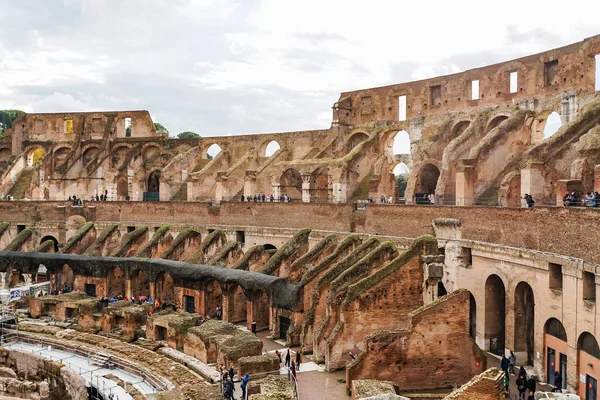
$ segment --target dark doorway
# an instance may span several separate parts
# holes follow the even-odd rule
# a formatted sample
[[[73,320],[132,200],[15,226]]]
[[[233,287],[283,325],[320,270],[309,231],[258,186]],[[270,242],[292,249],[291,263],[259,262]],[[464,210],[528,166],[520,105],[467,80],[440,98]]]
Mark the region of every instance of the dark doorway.
[[[438,298],[446,295],[447,293],[447,291],[443,283],[444,282],[439,281],[437,285],[437,290]]]
[[[554,349],[549,347],[547,349],[547,378],[549,386],[554,384],[555,361],[556,363],[556,353]]]
[[[153,199],[147,201],[155,201],[154,198],[160,197],[158,196],[160,185],[160,181],[161,171],[155,170],[149,175],[147,185],[147,192],[146,197]]]
[[[485,286],[485,331],[486,349],[489,345],[489,350],[493,353],[499,355],[504,355],[505,333],[505,300],[506,296],[505,287],[500,277],[496,275],[491,275],[487,280]]]
[[[96,295],[96,285],[94,284],[85,284],[84,288],[86,295],[93,297],[97,296]]]
[[[158,341],[162,341],[167,340],[167,329],[164,327],[160,326],[156,326],[156,340]]]
[[[288,330],[290,325],[290,319],[286,317],[281,316],[279,317],[280,329],[280,339],[286,339]]]
[[[515,333],[515,352],[525,352],[527,357],[527,365],[533,365],[534,347],[534,295],[531,286],[525,282],[520,282],[515,289]]]
[[[586,395],[585,399],[588,400],[596,400],[597,398],[597,380],[593,377],[589,375],[586,375]]]
[[[566,389],[567,387],[567,356],[564,354],[560,353],[560,374],[562,378],[562,382],[561,389]]]
[[[185,296],[185,311],[189,313],[195,313],[195,297],[193,296]]]
[[[470,292],[470,303],[469,307],[470,317],[470,324],[469,331],[471,338],[476,339],[476,302],[474,297]]]

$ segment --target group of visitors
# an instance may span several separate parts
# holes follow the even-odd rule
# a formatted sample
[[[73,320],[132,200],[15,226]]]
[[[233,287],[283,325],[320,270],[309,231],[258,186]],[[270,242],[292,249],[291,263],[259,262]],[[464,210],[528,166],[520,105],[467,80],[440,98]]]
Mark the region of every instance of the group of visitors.
[[[523,366],[521,366],[518,372],[518,376],[515,381],[516,386],[519,393],[519,400],[534,400],[537,386],[537,382],[534,375],[528,376]],[[501,368],[504,373],[504,383],[505,391],[509,394],[510,376],[515,376],[515,369],[516,357],[513,351],[510,351],[509,357],[507,358],[503,355],[501,362]],[[554,376],[554,382],[552,392],[561,392],[562,388],[562,377],[558,371],[555,371]]]
[[[253,196],[247,195],[249,196],[240,195],[240,201],[243,202],[245,201],[250,202],[275,202],[277,199],[280,202],[291,202],[293,199],[285,194],[280,195],[278,199],[275,198],[272,194],[268,196],[260,193]]]
[[[596,192],[589,192],[586,194],[582,193],[578,194],[574,191],[570,192],[566,192],[563,198],[563,205],[566,207],[573,207],[580,206],[591,207],[596,207],[600,201],[600,193]]]
[[[289,368],[289,372],[296,378],[296,371],[300,371],[300,367],[302,358],[300,351],[294,353],[288,348],[285,354],[285,366]],[[277,350],[276,350],[274,354],[278,356],[280,364],[283,362],[282,357],[283,357],[283,353]]]
[[[81,198],[77,198],[77,196],[75,195],[71,196],[69,196],[68,201],[72,202],[72,205],[75,206],[83,206],[83,201]]]
[[[224,365],[219,365],[218,369],[220,374],[222,383],[224,399],[231,400],[235,400],[235,387],[234,380],[235,372],[233,366],[228,369]],[[246,399],[246,390],[249,380],[249,374],[245,374],[241,379],[240,387],[242,391],[241,399]]]
[[[59,295],[72,292],[72,291],[73,290],[66,285],[61,290],[55,289],[50,291],[50,295]]]

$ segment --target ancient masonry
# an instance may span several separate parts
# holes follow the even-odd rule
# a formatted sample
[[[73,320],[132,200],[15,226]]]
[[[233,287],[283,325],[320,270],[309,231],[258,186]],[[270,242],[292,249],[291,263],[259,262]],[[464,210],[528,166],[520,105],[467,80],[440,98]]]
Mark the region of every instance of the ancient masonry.
[[[218,386],[210,383],[216,371],[193,367],[195,361],[235,366],[238,373],[262,374],[279,368],[277,356],[264,353],[263,343],[239,325],[265,330],[324,366],[325,371],[346,370],[346,388],[355,398],[400,393],[461,387],[447,399],[498,398],[502,372],[487,369],[487,351],[500,355],[514,351],[518,362],[545,382],[553,382],[554,370],[562,373],[564,389],[590,400],[600,375],[600,312],[596,307],[599,268],[600,214],[594,209],[561,207],[565,191],[600,192],[600,84],[596,80],[600,35],[572,45],[512,61],[427,80],[343,93],[333,107],[333,121],[329,130],[176,140],[156,131],[148,111],[22,114],[0,141],[0,195],[26,201],[0,201],[0,281],[4,290],[48,279],[53,289],[71,288],[73,293],[30,298],[19,303],[33,317],[75,324],[76,332],[22,322],[20,329],[29,336],[44,335],[80,345],[105,345],[114,355],[130,359],[173,383],[164,398],[218,398]],[[49,385],[20,380],[14,352],[4,352],[4,374],[32,398],[46,395]],[[403,205],[367,204],[355,201],[391,196],[396,203],[394,169],[401,162],[410,170]],[[120,302],[101,308],[99,296],[151,297],[178,307],[150,315],[151,306]],[[294,398],[287,381],[271,375],[256,384],[276,398]],[[57,390],[65,390],[67,370],[61,365],[36,361]],[[404,136],[410,139],[410,154],[394,154],[394,139]],[[559,116],[561,127],[554,133],[545,128],[552,114]],[[241,196],[267,195],[266,202],[241,202]],[[146,361],[151,358],[175,365],[167,371]],[[529,210],[521,197],[531,193],[537,205]],[[214,317],[219,306],[224,320],[203,322],[203,317]],[[64,201],[73,194],[84,199],[83,206]],[[106,193],[109,201],[89,202],[90,197]],[[272,155],[266,149],[273,140],[280,146]],[[278,202],[281,195],[291,196],[292,202]],[[180,364],[173,357],[190,357]]]

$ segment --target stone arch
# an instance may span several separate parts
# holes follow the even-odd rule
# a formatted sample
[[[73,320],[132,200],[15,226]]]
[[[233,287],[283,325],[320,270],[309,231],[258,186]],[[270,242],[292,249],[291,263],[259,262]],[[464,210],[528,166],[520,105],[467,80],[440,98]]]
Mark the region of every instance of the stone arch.
[[[47,268],[44,264],[40,264],[37,269],[36,272],[34,282],[36,283],[40,283],[47,282],[48,280],[48,272]]]
[[[175,291],[175,287],[173,279],[168,272],[162,272],[158,274],[155,283],[155,298],[160,300],[163,303],[168,303],[172,304],[176,302]]]
[[[554,134],[562,124],[560,116],[556,110],[551,109],[538,113],[533,120],[531,126],[531,144],[536,145],[540,143]],[[548,123],[551,116],[550,125]]]
[[[275,140],[271,140],[263,143],[259,152],[259,157],[267,158],[270,157],[281,148],[280,144]]]
[[[222,148],[219,144],[212,142],[214,143],[210,143],[205,146],[202,152],[202,158],[207,159],[212,159],[218,155],[222,150]]]
[[[221,286],[219,282],[215,280],[209,280],[204,284],[205,311],[204,309],[205,315],[212,317],[216,317],[216,309],[218,306],[222,307],[223,301],[223,291]]]
[[[156,157],[160,155],[160,148],[158,145],[154,144],[146,144],[142,149],[142,156],[144,161],[147,161]]]
[[[82,162],[84,166],[88,165],[91,161],[97,155],[99,151],[99,147],[94,146],[90,146],[82,152]]]
[[[43,160],[46,155],[46,152],[44,148],[40,146],[35,146],[31,148],[30,148],[25,152],[26,156],[26,164],[30,167],[38,163]]]
[[[160,186],[161,171],[157,170],[153,170],[149,175],[147,181],[147,192],[159,192]]]
[[[554,377],[555,371],[559,371],[563,378],[562,383],[562,388],[566,389],[567,364],[568,352],[567,336],[566,331],[561,321],[555,318],[549,318],[544,325],[544,353],[545,366],[544,371],[545,381],[554,386]]]
[[[285,194],[289,196],[293,199],[302,199],[302,176],[300,172],[293,168],[289,168],[280,176],[280,193]]]
[[[255,290],[252,295],[252,310],[253,320],[256,322],[257,330],[269,329],[270,308],[270,304],[269,299],[267,292],[261,289]]]
[[[498,355],[504,355],[505,335],[505,315],[506,293],[504,284],[501,278],[497,275],[493,274],[488,277],[485,284],[485,332],[484,336],[485,342],[485,349],[490,351]]]
[[[579,337],[577,345],[577,349],[586,353],[600,360],[600,348],[596,339],[591,333],[587,332],[583,332]]]
[[[140,296],[144,296],[149,297],[151,293],[150,292],[150,281],[148,273],[140,269],[133,271],[131,276],[132,284],[132,294],[135,298],[139,298]]]
[[[69,154],[70,154],[72,150],[69,146],[63,146],[65,145],[61,146],[57,146],[53,151],[52,155],[53,163],[53,168],[57,168],[67,162]]]
[[[362,132],[354,132],[348,139],[346,143],[346,153],[348,153],[355,147],[359,144],[367,140],[369,137],[366,133]]]
[[[126,176],[123,176],[117,179],[117,198],[120,200],[125,200],[126,198],[129,194],[129,190],[128,179]]]
[[[263,247],[265,251],[270,250],[277,250],[277,247],[271,244],[264,244]]]
[[[236,284],[231,284],[228,290],[228,311],[227,309],[228,321],[226,322],[234,323],[238,323],[245,322],[247,317],[247,303],[248,299],[242,287]]]
[[[451,138],[455,138],[459,136],[470,126],[471,122],[470,120],[462,120],[456,123],[455,123],[451,130]]]
[[[593,395],[598,395],[594,392],[598,389],[594,385],[594,383],[597,387],[597,382],[600,377],[600,375],[597,371],[597,365],[600,364],[600,350],[596,338],[589,332],[583,332],[579,337],[577,343],[577,356],[578,372],[576,376],[580,376],[585,378],[585,384],[579,383],[579,394],[582,398],[589,399]]]
[[[331,197],[331,180],[328,167],[323,166],[314,170],[311,174],[310,188],[311,202],[320,202],[329,201]]]
[[[4,148],[0,149],[0,161],[8,161],[8,160],[12,155],[12,150],[9,148]]]
[[[107,279],[106,292],[106,296],[110,298],[120,295],[125,295],[125,276],[122,269],[119,267],[114,267],[108,272]]]
[[[439,168],[433,164],[428,163],[423,165],[422,165],[417,174],[415,186],[415,200],[417,204],[429,204],[428,196],[436,193],[435,192],[440,174]]]
[[[58,253],[59,251],[58,245],[58,241],[55,237],[50,235],[45,235],[40,241],[40,245],[49,240],[53,242],[53,251],[54,253]]]
[[[561,340],[567,343],[567,336],[566,331],[561,321],[555,318],[549,318],[546,322],[544,326],[544,334],[548,334]]]
[[[487,126],[487,130],[486,131],[488,132],[500,125],[503,121],[507,120],[509,117],[505,115],[497,115],[490,120]]]
[[[57,290],[61,290],[66,287],[72,290],[74,283],[74,274],[70,266],[65,264],[56,272],[56,281],[55,285]]]
[[[111,163],[113,168],[119,169],[124,166],[124,165],[127,160],[128,155],[131,150],[129,146],[122,144],[118,146],[115,146],[111,152]]]
[[[525,282],[520,282],[516,287],[514,301],[514,351],[521,360],[527,360],[527,365],[533,365],[534,349],[534,308],[535,306],[533,290],[529,284]]]

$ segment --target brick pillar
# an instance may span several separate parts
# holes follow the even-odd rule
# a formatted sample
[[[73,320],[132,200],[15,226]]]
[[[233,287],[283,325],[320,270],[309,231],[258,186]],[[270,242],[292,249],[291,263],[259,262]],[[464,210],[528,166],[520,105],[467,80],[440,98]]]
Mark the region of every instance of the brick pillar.
[[[153,281],[149,282],[149,286],[150,296],[152,299],[156,299],[156,286],[155,282],[151,282]]]
[[[255,312],[254,305],[252,300],[247,300],[246,308],[247,318],[246,316],[247,329],[251,331],[252,324],[253,318],[254,320]]]
[[[206,308],[206,290],[202,289],[198,291],[198,309],[197,313],[198,313],[205,316],[208,315],[208,311]]]
[[[229,311],[229,304],[231,300],[230,297],[229,289],[227,286],[225,291],[224,289],[222,292],[221,298],[222,298],[221,304],[222,310],[222,320],[228,322],[230,322],[231,317]]]
[[[456,206],[472,206],[474,203],[474,193],[475,173],[475,169],[472,165],[466,164],[472,160],[461,160],[461,163],[456,174]]]
[[[302,201],[307,203],[310,202],[310,183],[312,176],[313,175],[307,174],[309,175],[303,174],[302,177]]]
[[[132,296],[133,289],[132,286],[132,280],[130,279],[126,279],[125,282],[125,291],[124,296],[130,299]]]
[[[544,164],[540,162],[532,162],[528,167],[521,170],[521,195],[530,194],[539,206],[541,203],[543,195],[543,185],[544,181],[543,176],[543,172]],[[527,204],[523,198],[521,201],[522,208],[527,208]]]

